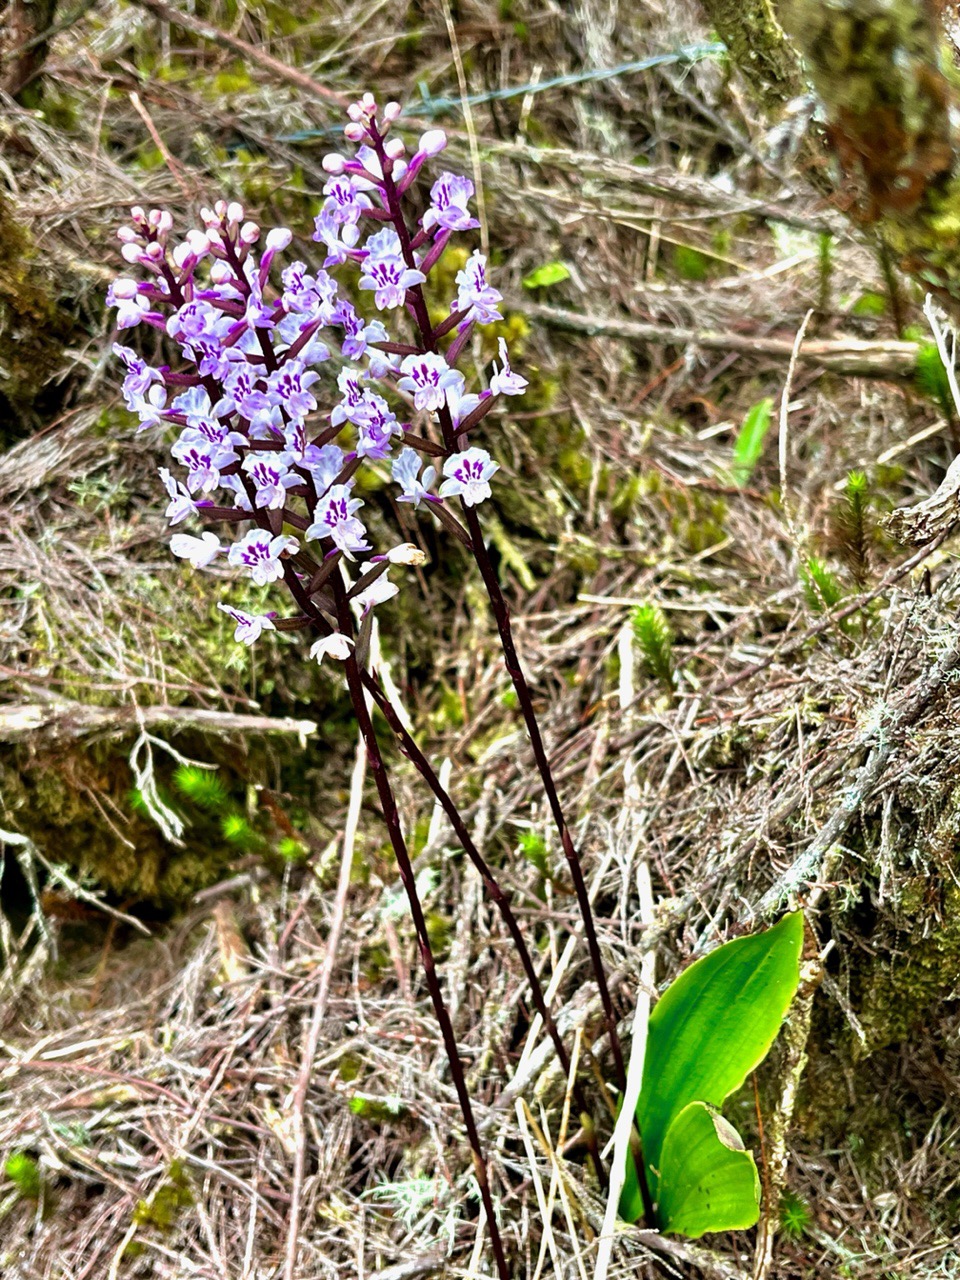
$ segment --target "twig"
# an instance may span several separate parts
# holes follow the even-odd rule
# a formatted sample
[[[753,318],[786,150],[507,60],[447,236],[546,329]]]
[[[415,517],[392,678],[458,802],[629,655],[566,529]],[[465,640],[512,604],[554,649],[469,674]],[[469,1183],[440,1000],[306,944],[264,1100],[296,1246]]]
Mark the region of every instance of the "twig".
[[[318,728],[315,722],[282,717],[261,716],[177,706],[117,707],[89,706],[57,698],[49,704],[19,703],[0,705],[0,742],[11,743],[36,737],[67,740],[98,733],[124,733],[142,725],[152,728],[172,727],[215,733],[243,733],[292,734],[304,737],[314,734]]]
[[[331,982],[346,917],[346,904],[349,888],[366,771],[367,753],[362,736],[358,741],[343,839],[340,870],[332,917],[311,1021],[305,1042],[300,1070],[292,1103],[293,1136],[295,1148],[291,1194],[291,1209],[288,1225],[283,1280],[295,1280],[298,1250],[302,1192],[306,1157],[306,1131],[305,1116],[306,1100],[321,1031],[326,1013]]]
[[[528,303],[521,300],[512,300],[511,308],[552,328],[594,336],[607,336],[638,341],[683,346],[690,345],[710,349],[790,360],[794,346],[793,340],[747,336],[640,322],[618,317],[603,317],[577,313],[564,308]],[[811,341],[804,344],[800,359],[843,375],[885,378],[910,378],[915,372],[919,344],[912,342],[863,340],[850,338]]]

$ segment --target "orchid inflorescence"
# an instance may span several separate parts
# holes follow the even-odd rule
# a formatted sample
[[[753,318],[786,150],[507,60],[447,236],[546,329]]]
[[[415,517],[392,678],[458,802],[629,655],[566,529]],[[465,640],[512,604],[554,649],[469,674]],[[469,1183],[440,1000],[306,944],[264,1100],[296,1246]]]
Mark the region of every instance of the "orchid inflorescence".
[[[401,205],[425,164],[445,149],[446,135],[436,128],[423,134],[412,157],[391,130],[401,108],[390,102],[380,114],[370,94],[349,108],[348,140],[358,145],[352,157],[334,152],[322,161],[329,178],[312,238],[327,249],[323,267],[313,272],[300,260],[281,265],[293,235],[286,227],[263,233],[238,203],[221,201],[201,213],[203,225],[175,244],[170,214],[136,208],[119,232],[124,260],[145,269],[146,279],[118,278],[108,294],[121,330],[148,323],[179,343],[188,371],[152,367],[119,342],[113,349],[126,366],[123,397],[143,428],[180,427],[170,452],[185,476],[160,468],[171,526],[187,519],[254,525],[226,547],[215,532],[174,534],[170,550],[200,569],[222,558],[261,586],[295,574],[295,581],[338,630],[323,584],[341,560],[358,561],[359,580],[349,590],[354,609],[364,614],[399,590],[387,575],[390,566],[420,564],[424,556],[409,543],[374,554],[355,488],[361,466],[389,467],[399,501],[433,510],[448,528],[469,543],[463,525],[447,507],[455,496],[468,508],[488,499],[497,464],[487,451],[470,443],[470,434],[500,397],[523,394],[527,381],[511,369],[504,339],[486,389],[470,393],[456,363],[475,327],[500,321],[501,294],[487,281],[487,258],[476,250],[455,278],[458,290],[447,317],[411,343],[394,340],[381,317],[405,308],[420,321],[426,314],[422,289],[454,234],[479,227],[468,206],[475,188],[468,178],[444,171],[431,186],[429,208],[412,228]],[[250,644],[277,625],[275,614],[251,615],[221,604],[236,623],[235,639]],[[358,290],[371,292],[378,319],[361,316],[331,273],[343,268],[359,270]],[[443,446],[415,432],[406,417],[442,415]],[[346,657],[348,636],[320,638],[310,655]],[[339,367],[328,381],[338,397],[322,412],[317,398],[327,362]]]
[[[413,156],[391,131],[401,112],[396,102],[379,111],[370,93],[349,107],[345,135],[356,151],[323,158],[328,179],[313,237],[327,251],[321,269],[276,260],[291,247],[292,232],[278,227],[264,237],[239,204],[220,201],[201,213],[203,225],[172,245],[170,214],[136,208],[119,234],[124,259],[145,269],[146,279],[117,278],[109,293],[121,329],[150,324],[179,343],[187,369],[154,368],[120,343],[113,348],[125,364],[124,399],[143,429],[176,426],[180,432],[170,451],[183,476],[160,467],[172,527],[189,520],[248,527],[226,547],[212,530],[172,535],[171,551],[201,569],[223,558],[261,587],[283,580],[300,610],[299,615],[249,614],[222,602],[218,607],[236,623],[235,640],[251,645],[266,631],[312,629],[317,635],[310,657],[340,660],[417,933],[425,977],[444,1042],[470,1145],[500,1280],[510,1275],[454,1030],[442,994],[413,866],[367,699],[372,700],[432,791],[505,922],[564,1073],[570,1077],[597,1175],[605,1176],[589,1110],[518,920],[450,794],[394,707],[379,675],[366,662],[375,606],[398,593],[389,568],[422,564],[424,554],[407,542],[375,552],[356,491],[360,468],[372,468],[398,486],[397,501],[431,512],[472,554],[487,593],[544,792],[571,873],[621,1090],[625,1080],[623,1057],[586,882],[565,817],[512,633],[510,613],[487,549],[477,509],[489,496],[498,465],[470,436],[500,398],[521,395],[528,382],[512,369],[503,337],[486,388],[470,392],[457,364],[476,327],[500,322],[501,295],[487,280],[487,258],[475,249],[455,278],[457,293],[442,321],[433,324],[423,291],[454,235],[479,227],[469,208],[475,187],[467,177],[445,171],[435,178],[426,212],[410,226],[404,203],[422,168],[446,148],[446,136],[436,128],[422,134]],[[372,294],[371,319],[360,313],[331,273],[352,268],[357,292]],[[402,308],[411,321],[407,338],[389,332],[383,319]],[[288,1242],[295,1252],[298,1204],[296,1171]],[[319,409],[321,386],[337,387],[331,408]],[[326,379],[317,369],[328,362],[337,370]]]

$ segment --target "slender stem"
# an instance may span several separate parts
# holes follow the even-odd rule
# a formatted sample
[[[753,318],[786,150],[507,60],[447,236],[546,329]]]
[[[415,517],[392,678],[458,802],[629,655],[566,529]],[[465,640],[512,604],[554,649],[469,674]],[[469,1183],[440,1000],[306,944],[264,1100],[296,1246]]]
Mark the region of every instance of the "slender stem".
[[[380,682],[370,672],[362,671],[363,684],[375,701],[398,740],[402,751],[412,762],[426,782],[444,811],[462,847],[480,875],[487,893],[498,909],[513,942],[529,985],[533,1002],[551,1038],[564,1074],[570,1076],[570,1059],[555,1020],[548,1007],[543,989],[521,929],[510,903],[490,867],[478,849],[452,797],[444,787],[429,761],[401,721]],[[579,1081],[574,1078],[573,1087],[575,1101],[583,1119],[587,1144],[601,1185],[606,1186],[606,1173],[601,1160],[589,1109]]]
[[[383,814],[413,918],[424,974],[444,1043],[472,1154],[475,1173],[488,1222],[492,1247],[500,1280],[510,1280],[510,1274],[496,1217],[486,1165],[451,1021],[443,998],[412,863],[402,832],[398,810],[364,695],[361,671],[355,655],[352,651],[345,661],[347,681],[356,718],[365,743]],[[353,632],[353,623],[343,583],[335,577],[333,581],[340,630],[346,636]]]
[[[616,1018],[607,983],[588,891],[579,858],[566,822],[534,709],[531,693],[519,660],[513,637],[509,611],[483,538],[482,528],[475,508],[463,506],[475,558],[495,615],[507,669],[516,691],[536,762],[574,884],[591,960],[598,986],[621,1092],[625,1084],[625,1071]]]
[[[377,788],[385,823],[411,910],[426,981],[442,1036],[466,1129],[476,1176],[489,1226],[491,1241],[500,1280],[511,1280],[495,1214],[486,1166],[452,1026],[442,994],[412,864],[402,832],[397,807],[364,694],[364,684],[379,686],[372,680],[366,680],[352,650],[344,664],[354,713],[367,750],[368,760]],[[313,605],[290,565],[284,564],[284,580],[302,610],[311,616],[317,629],[326,634],[330,630]],[[336,604],[340,633],[349,636],[355,632],[345,587],[338,575],[332,575],[331,583]]]

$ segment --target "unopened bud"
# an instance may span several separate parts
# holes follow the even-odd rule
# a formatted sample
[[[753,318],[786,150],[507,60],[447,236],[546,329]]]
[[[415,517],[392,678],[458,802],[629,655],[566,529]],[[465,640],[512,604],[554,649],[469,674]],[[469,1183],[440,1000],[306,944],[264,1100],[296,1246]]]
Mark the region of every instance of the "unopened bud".
[[[385,145],[385,152],[390,159],[396,160],[403,156],[405,151],[405,147],[403,141],[399,138],[390,138]]]
[[[391,123],[397,119],[402,114],[402,107],[398,102],[392,101],[386,104],[383,113],[383,117],[384,121]]]
[[[446,134],[441,128],[427,131],[421,135],[418,146],[418,152],[422,155],[429,157],[435,156],[445,149],[447,142]]]
[[[290,244],[292,240],[292,233],[288,228],[273,228],[267,235],[265,244],[268,251],[275,252],[281,251],[287,248]]]
[[[132,264],[139,261],[143,252],[143,246],[138,240],[122,244],[121,255],[125,261]]]
[[[244,210],[242,205],[238,202],[234,201],[229,204],[226,209],[226,219],[229,225],[238,225],[244,220]]]
[[[117,238],[125,244],[140,242],[140,235],[132,228],[128,226],[121,226],[117,232]]]
[[[226,262],[222,260],[218,260],[213,263],[210,270],[210,275],[211,281],[215,284],[222,284],[235,278],[232,270]]]
[[[343,131],[348,140],[357,143],[362,142],[367,132],[365,126],[360,123],[350,123],[345,126]]]
[[[123,300],[128,300],[137,296],[138,292],[138,284],[136,280],[128,277],[118,277],[113,283],[113,296]]]
[[[338,153],[329,153],[323,157],[321,164],[324,171],[336,176],[342,174],[345,170],[346,162],[344,157]]]
[[[240,229],[239,236],[241,241],[246,244],[251,245],[255,243],[259,238],[260,234],[260,227],[252,221],[247,221]]]

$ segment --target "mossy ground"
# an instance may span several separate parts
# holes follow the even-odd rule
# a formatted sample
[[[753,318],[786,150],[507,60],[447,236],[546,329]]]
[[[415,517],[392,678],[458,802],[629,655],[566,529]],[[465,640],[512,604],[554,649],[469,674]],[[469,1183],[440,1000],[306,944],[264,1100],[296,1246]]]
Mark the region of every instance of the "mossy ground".
[[[303,660],[301,636],[270,636],[253,651],[233,644],[216,600],[261,610],[266,594],[174,564],[166,554],[155,472],[164,442],[135,434],[119,400],[101,294],[117,263],[111,231],[130,199],[172,207],[181,226],[220,193],[243,199],[260,219],[308,229],[319,203],[334,112],[224,46],[158,26],[147,11],[107,3],[55,42],[49,91],[16,122],[33,155],[3,150],[20,183],[0,286],[18,289],[17,315],[36,330],[7,438],[46,428],[0,469],[0,649],[8,702],[31,703],[50,693],[84,704],[215,708],[317,721],[312,737],[161,733],[183,759],[216,766],[218,793],[184,782],[183,761],[154,745],[156,796],[185,822],[180,845],[165,839],[129,765],[136,731],[0,744],[0,827],[27,837],[87,895],[76,919],[49,871],[39,885],[61,952],[45,962],[29,887],[8,847],[0,897],[23,948],[8,940],[3,1040],[22,1060],[6,1073],[0,1150],[38,1162],[41,1201],[0,1187],[0,1265],[41,1277],[143,1275],[275,1265],[284,1248],[294,1150],[289,1114],[330,925],[357,735],[336,675]],[[841,233],[825,254],[818,198],[795,172],[794,228],[748,210],[783,196],[764,164],[765,128],[723,66],[711,59],[683,71],[563,87],[477,107],[488,212],[505,317],[472,351],[478,377],[503,334],[532,385],[510,414],[490,415],[481,438],[502,464],[484,519],[558,777],[597,889],[597,907],[622,1013],[630,1013],[644,935],[634,889],[637,858],[648,859],[666,927],[658,939],[658,980],[667,981],[699,948],[740,929],[744,909],[818,832],[865,760],[879,707],[898,706],[951,640],[955,602],[951,544],[833,627],[824,606],[874,590],[906,554],[881,526],[885,512],[933,491],[951,454],[931,389],[796,370],[781,492],[776,423],[743,485],[730,481],[735,439],[751,406],[780,394],[786,369],[762,356],[562,334],[527,315],[535,298],[589,313],[791,339],[812,305],[821,335],[894,336],[887,276],[867,245]],[[955,685],[946,685],[844,834],[810,922],[827,954],[790,1141],[786,1194],[764,1212],[794,1224],[777,1243],[775,1277],[887,1277],[890,1257],[921,1280],[948,1274],[956,1195],[956,995],[960,982]],[[476,1233],[476,1199],[392,857],[368,793],[351,862],[348,913],[309,1085],[303,1267],[374,1272],[446,1249],[465,1268]],[[405,511],[402,525],[428,552],[422,575],[381,611],[382,649],[421,742],[451,769],[451,786],[514,898],[547,976],[559,965],[574,917],[570,882],[533,774],[485,597],[459,547]],[[598,1191],[576,1142],[563,1165],[577,1230],[558,1211],[546,1235],[514,1109],[495,1107],[531,1033],[530,998],[501,926],[409,766],[387,750],[439,960],[495,1166],[505,1230],[521,1274],[532,1276],[541,1244],[570,1270],[597,1224]],[[196,13],[347,93],[374,85],[411,102],[458,92],[441,13],[399,2],[372,11],[360,37],[339,10],[208,3]],[[618,63],[687,38],[697,19],[636,5],[612,26],[595,5],[568,14],[526,3],[453,14],[472,91]],[[558,1142],[565,1083],[547,1069],[525,1091],[544,1141]],[[579,951],[557,996],[589,1045],[600,1033]],[[701,200],[739,192],[737,216],[649,192],[643,181],[693,177]],[[645,604],[666,621],[668,655],[648,670],[630,619]],[[851,471],[864,474],[869,537],[838,536]],[[363,490],[378,539],[399,519],[385,484]],[[713,1263],[745,1274],[752,1238],[712,1241]],[[620,1263],[634,1275],[658,1274],[644,1242],[624,1231]],[[767,1119],[784,1088],[777,1055],[757,1081]],[[738,1127],[760,1146],[753,1091],[734,1102]],[[469,172],[470,150],[454,112],[449,163]],[[436,283],[438,317],[463,258],[451,255]],[[174,168],[130,103],[131,75]],[[532,290],[522,281],[558,261],[555,283]],[[535,1168],[548,1186],[552,1167],[534,1132]],[[151,335],[132,335],[157,360],[173,354]],[[684,1276],[704,1273],[691,1254],[670,1260]],[[96,897],[153,932],[99,912]],[[89,428],[69,434],[78,408],[92,408]],[[304,232],[296,249],[312,262],[317,248]]]

